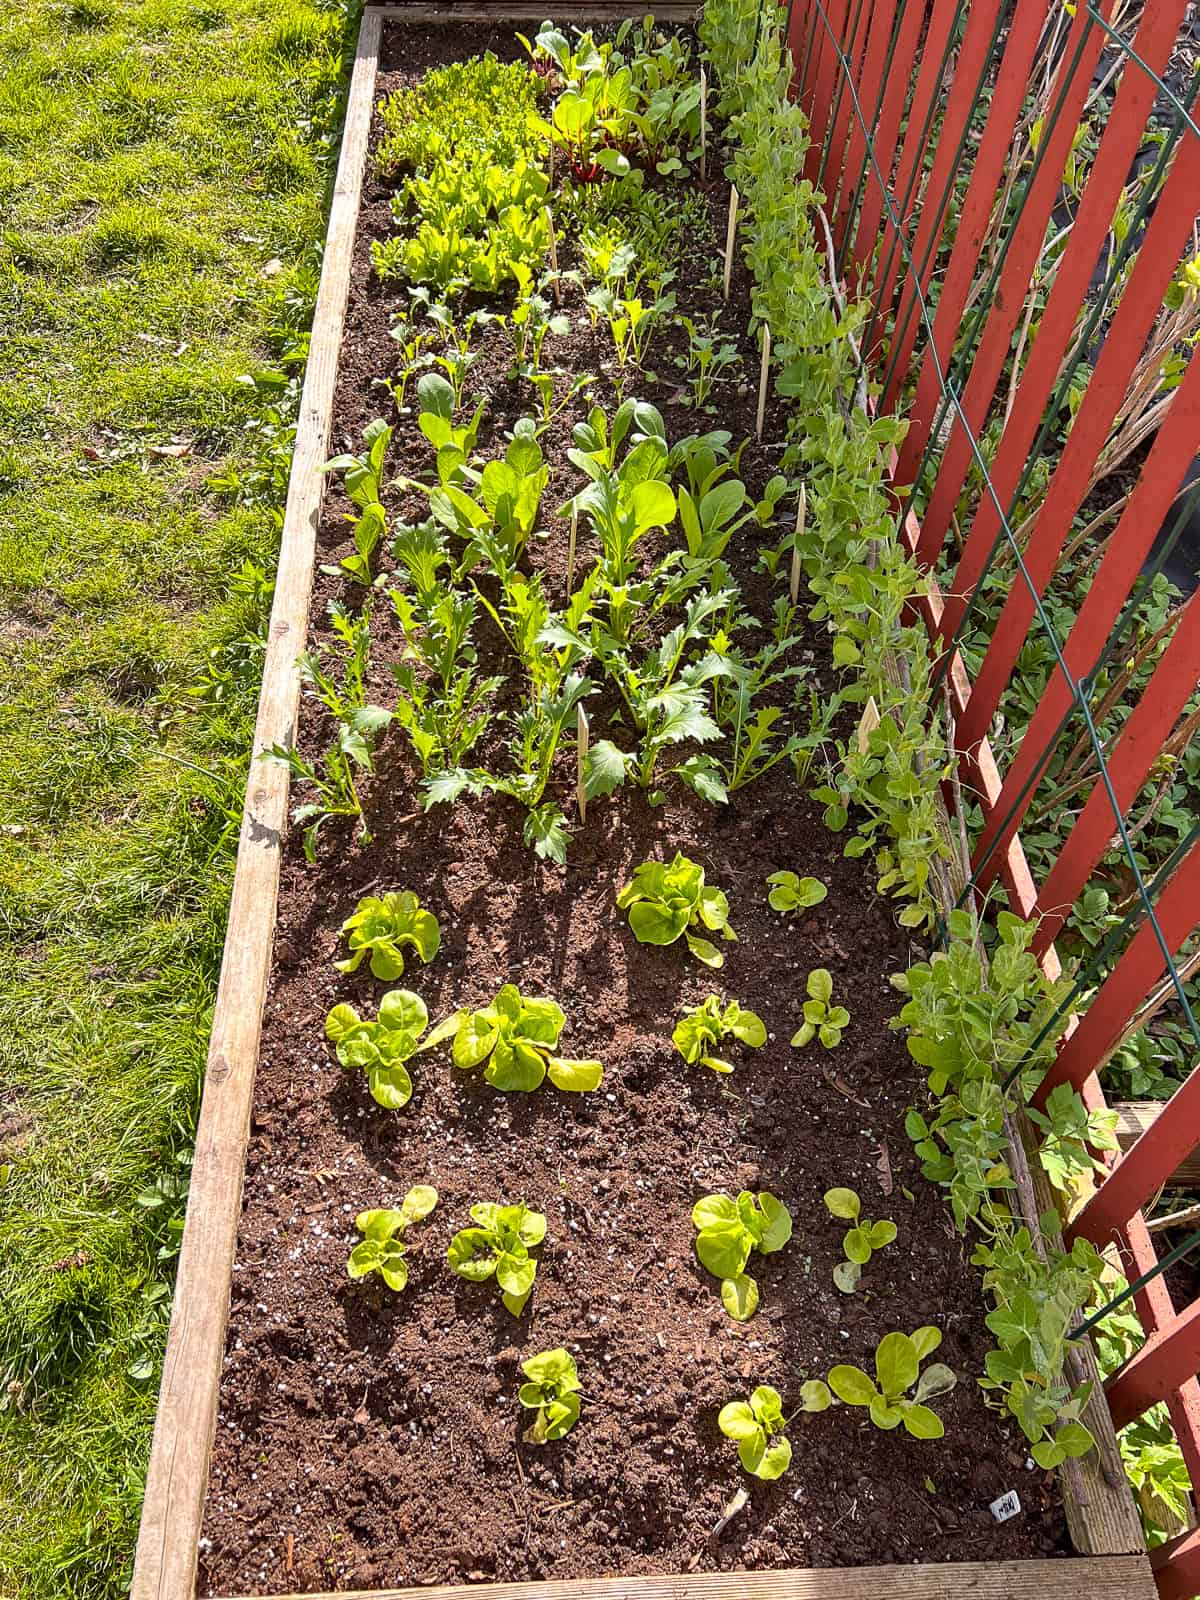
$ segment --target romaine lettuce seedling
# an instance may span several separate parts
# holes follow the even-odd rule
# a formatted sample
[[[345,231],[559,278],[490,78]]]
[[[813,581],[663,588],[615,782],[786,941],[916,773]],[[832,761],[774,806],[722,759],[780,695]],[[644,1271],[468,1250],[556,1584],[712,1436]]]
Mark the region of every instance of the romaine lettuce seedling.
[[[372,1098],[389,1109],[401,1109],[412,1096],[412,1081],[404,1063],[452,1036],[458,1027],[460,1012],[441,1022],[422,1040],[428,1021],[428,1010],[419,996],[409,990],[396,990],[384,995],[375,1021],[361,1018],[353,1006],[343,1003],[334,1007],[326,1018],[325,1035],[334,1045],[339,1063],[347,1069],[362,1068],[366,1073]]]
[[[699,1063],[718,1073],[727,1074],[733,1071],[732,1064],[709,1052],[727,1036],[732,1036],[747,1046],[758,1048],[766,1043],[767,1031],[760,1017],[751,1011],[742,1009],[736,1001],[730,1001],[723,1009],[719,997],[710,994],[701,1004],[685,1011],[672,1034],[673,1043],[688,1064]]]
[[[830,1005],[833,989],[831,976],[827,969],[819,968],[809,973],[806,986],[809,998],[803,1005],[804,1023],[791,1039],[792,1046],[798,1048],[808,1044],[815,1036],[826,1049],[833,1049],[840,1043],[843,1031],[850,1021],[850,1014],[845,1007]]]
[[[636,867],[632,881],[617,894],[618,909],[628,909],[630,926],[639,942],[660,945],[672,944],[683,935],[693,955],[710,967],[720,968],[725,958],[711,942],[691,931],[696,925],[721,934],[726,941],[738,938],[728,921],[728,897],[720,890],[705,884],[704,869],[678,852],[670,863],[647,861]]]
[[[435,1188],[419,1184],[410,1189],[399,1209],[376,1209],[363,1211],[356,1216],[356,1227],[364,1237],[352,1250],[347,1263],[348,1275],[354,1280],[377,1272],[392,1291],[403,1291],[409,1278],[405,1259],[406,1249],[402,1236],[411,1223],[430,1214],[436,1206],[438,1198]]]
[[[792,1218],[787,1208],[770,1193],[742,1191],[736,1201],[724,1193],[703,1197],[693,1209],[693,1223],[697,1229],[696,1248],[698,1257],[708,1271],[722,1280],[721,1295],[726,1310],[735,1320],[746,1321],[755,1313],[759,1299],[757,1283],[744,1269],[753,1250],[766,1255],[780,1250],[792,1236]]]
[[[440,928],[435,915],[420,906],[419,897],[411,891],[386,892],[382,897],[369,896],[359,901],[356,912],[342,924],[341,932],[348,937],[351,956],[334,964],[339,972],[355,972],[370,951],[370,972],[380,981],[394,981],[404,973],[403,946],[409,945],[426,965],[432,960],[440,947]]]
[[[896,1225],[890,1220],[871,1221],[861,1218],[861,1203],[858,1194],[850,1188],[835,1187],[825,1193],[824,1202],[833,1217],[851,1222],[853,1226],[844,1234],[843,1245],[846,1259],[833,1269],[835,1285],[845,1293],[853,1293],[860,1279],[862,1267],[870,1261],[873,1252],[893,1242],[897,1235]]]
[[[599,1061],[564,1058],[553,1053],[566,1018],[561,1008],[551,999],[523,997],[515,986],[508,983],[500,990],[492,1004],[474,1012],[458,1012],[454,1030],[453,1063],[463,1071],[482,1066],[485,1080],[501,1091],[529,1092],[538,1088],[547,1075],[555,1086],[570,1093],[594,1090],[602,1082],[603,1068]]]
[[[559,1347],[539,1354],[522,1363],[522,1369],[529,1381],[521,1385],[518,1396],[521,1406],[537,1411],[533,1423],[523,1432],[523,1440],[540,1445],[560,1439],[573,1427],[580,1414],[580,1385],[575,1360],[565,1348]]]
[[[809,876],[802,878],[790,871],[778,871],[768,876],[765,882],[772,887],[768,897],[769,904],[775,910],[786,913],[801,911],[821,903],[827,896],[827,887],[816,878]]]
[[[953,1389],[957,1377],[947,1365],[936,1363],[920,1372],[920,1362],[940,1346],[942,1334],[936,1327],[923,1326],[910,1335],[893,1331],[881,1339],[875,1353],[876,1379],[853,1365],[836,1365],[827,1376],[833,1393],[847,1405],[867,1407],[873,1424],[888,1431],[902,1425],[915,1438],[934,1439],[944,1436],[944,1423],[924,1402]]]
[[[543,1241],[546,1231],[546,1217],[521,1204],[505,1206],[480,1201],[471,1207],[470,1214],[477,1226],[459,1231],[450,1243],[447,1257],[455,1272],[470,1281],[481,1282],[494,1277],[501,1288],[504,1306],[515,1316],[519,1316],[531,1293],[537,1269],[531,1250]]]
[[[740,1462],[746,1471],[764,1480],[778,1479],[791,1463],[791,1445],[783,1434],[792,1417],[783,1417],[780,1394],[770,1385],[760,1385],[747,1399],[727,1403],[718,1415],[718,1426],[727,1437],[738,1442]],[[801,1403],[792,1414],[821,1412],[829,1408],[833,1400],[828,1386],[822,1380],[808,1380],[801,1385]]]

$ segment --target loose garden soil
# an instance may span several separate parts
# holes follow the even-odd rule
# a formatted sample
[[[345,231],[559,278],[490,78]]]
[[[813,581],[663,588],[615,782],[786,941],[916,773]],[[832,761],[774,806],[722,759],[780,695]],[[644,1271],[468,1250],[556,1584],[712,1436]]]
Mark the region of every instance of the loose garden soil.
[[[305,865],[298,834],[289,844],[259,1071],[198,1591],[201,1595],[726,1569],[1033,1558],[1069,1549],[1053,1481],[1029,1468],[1020,1432],[986,1408],[975,1381],[989,1345],[980,1286],[939,1192],[922,1180],[902,1124],[922,1080],[889,1022],[899,1004],[888,978],[918,956],[863,863],[850,861],[784,766],[715,809],[672,782],[659,809],[631,789],[592,803],[562,869],[539,862],[521,842],[522,811],[502,798],[419,811],[416,766],[396,727],[364,789],[375,841],[324,834],[318,868]],[[411,963],[402,981],[423,995],[432,1018],[487,1003],[504,982],[558,999],[568,1014],[561,1049],[606,1063],[600,1091],[505,1096],[451,1067],[448,1047],[415,1059],[413,1101],[398,1114],[375,1105],[362,1078],[340,1070],[322,1036],[326,1011],[341,999],[372,1015],[385,986],[334,971],[339,926],[364,893],[413,888],[442,922],[443,949],[428,969]],[[792,1422],[793,1467],[777,1484],[745,1478],[715,1421],[720,1405],[766,1381],[795,1406],[801,1382],[844,1360],[867,1366],[879,1337],[936,1323],[959,1387],[938,1403],[947,1438],[921,1443],[842,1406]],[[728,893],[738,940],[712,975],[677,947],[639,946],[613,899],[639,862],[680,849]],[[369,238],[390,232],[389,188],[367,179],[334,425],[334,448],[357,447],[365,424],[389,403],[377,380],[395,371],[388,316],[407,296],[371,276]],[[751,1262],[763,1299],[749,1324],[733,1324],[693,1250],[692,1204],[704,1193],[763,1187],[791,1208],[796,1232],[783,1252]],[[444,1254],[478,1199],[527,1202],[549,1219],[535,1291],[519,1321],[502,1308],[496,1288],[455,1278]],[[344,1272],[358,1210],[396,1204],[414,1182],[437,1187],[438,1209],[409,1233],[411,1281],[401,1296]],[[732,1078],[685,1066],[670,1040],[679,1009],[717,991],[760,1013],[771,1035],[762,1051],[738,1050]],[[519,1361],[562,1343],[576,1354],[585,1396],[580,1422],[561,1443],[540,1448],[521,1442]],[[662,409],[670,440],[715,424],[752,435],[758,360],[746,330],[749,285],[739,266],[725,326],[743,336],[744,386],[707,420],[675,403],[676,381],[630,385]],[[417,79],[427,65],[486,49],[515,60],[514,38],[496,27],[411,29],[386,31],[380,93]],[[865,1268],[860,1293],[844,1297],[831,1283],[843,1231],[821,1202],[831,1185],[856,1187],[868,1216],[894,1218],[900,1237]],[[825,965],[853,1019],[838,1050],[791,1049],[808,971]],[[498,334],[467,381],[489,399],[479,449],[490,456],[531,397],[508,386]],[[728,186],[716,175],[708,183],[712,236],[691,241],[676,284],[683,309],[720,303],[698,285],[723,239]],[[828,900],[791,921],[768,909],[764,878],[782,867],[821,878]],[[594,373],[606,356],[573,287],[567,299],[576,331],[553,346],[553,360]],[[757,528],[737,534],[728,556],[752,609],[767,615],[773,588],[754,570]],[[386,704],[400,644],[381,598],[373,615],[372,684]],[[542,441],[555,474],[542,506],[553,509],[579,487],[564,453],[579,406]],[[565,574],[565,523],[544,514],[554,531],[529,549],[558,599]],[[425,472],[431,455],[411,416],[399,419],[391,471]],[[347,501],[331,487],[321,532],[321,560],[345,551]],[[326,640],[326,606],[345,586],[323,575],[313,596],[312,644]],[[741,463],[749,489],[760,491],[779,453],[751,445]],[[310,752],[327,742],[315,704],[306,699],[299,741]],[[813,685],[828,687],[826,636],[811,627]],[[987,1503],[1017,1487],[1022,1515],[998,1526]],[[556,768],[554,795],[572,816],[573,755]],[[709,1534],[741,1483],[751,1498],[716,1541]],[[670,339],[653,348],[651,366],[672,374]],[[606,701],[591,701],[593,736],[604,737]],[[389,510],[415,514],[417,501],[392,490]],[[483,638],[480,652],[503,662],[500,640]]]

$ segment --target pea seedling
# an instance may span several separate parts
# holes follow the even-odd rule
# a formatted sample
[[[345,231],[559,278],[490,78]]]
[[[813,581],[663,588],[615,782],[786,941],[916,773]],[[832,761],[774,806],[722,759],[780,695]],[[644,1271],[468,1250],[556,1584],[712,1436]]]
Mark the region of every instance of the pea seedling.
[[[832,1217],[852,1222],[853,1226],[844,1234],[843,1245],[846,1259],[833,1269],[835,1285],[844,1293],[853,1293],[858,1286],[863,1266],[869,1262],[873,1252],[893,1242],[897,1235],[896,1225],[890,1220],[871,1221],[861,1218],[861,1203],[858,1194],[850,1188],[835,1187],[825,1193],[824,1202]]]
[[[448,1251],[449,1262],[456,1273],[469,1281],[482,1282],[494,1277],[499,1285],[504,1306],[512,1314],[519,1317],[532,1291],[538,1265],[530,1251],[543,1241],[546,1231],[546,1217],[521,1204],[505,1206],[481,1201],[469,1209],[476,1226],[460,1230],[451,1241]]]
[[[833,989],[831,976],[827,969],[819,968],[809,973],[806,986],[809,998],[803,1005],[804,1023],[791,1039],[792,1046],[798,1048],[806,1046],[815,1036],[826,1049],[833,1049],[840,1043],[843,1031],[850,1021],[850,1013],[844,1006],[830,1006]]]
[[[347,1265],[349,1278],[359,1279],[376,1272],[394,1292],[401,1292],[408,1282],[408,1269],[405,1261],[406,1247],[402,1236],[411,1223],[430,1214],[436,1206],[438,1198],[435,1188],[420,1184],[409,1190],[399,1209],[374,1209],[360,1212],[354,1221],[363,1238],[351,1251]]]
[[[921,1326],[910,1336],[900,1332],[890,1332],[880,1340],[875,1353],[876,1379],[853,1365],[836,1365],[827,1376],[830,1389],[845,1404],[867,1408],[874,1425],[886,1431],[903,1424],[909,1434],[918,1439],[936,1439],[944,1436],[944,1423],[924,1402],[953,1389],[957,1377],[947,1365],[936,1363],[920,1372],[920,1362],[940,1346],[942,1334],[935,1326]]]
[[[704,1197],[694,1207],[692,1217],[697,1230],[696,1247],[698,1257],[708,1271],[722,1280],[721,1295],[726,1311],[736,1321],[747,1321],[757,1309],[759,1298],[757,1283],[744,1269],[753,1250],[766,1255],[780,1250],[792,1236],[791,1212],[773,1195],[763,1190],[758,1195],[743,1190],[736,1201],[724,1193]]]

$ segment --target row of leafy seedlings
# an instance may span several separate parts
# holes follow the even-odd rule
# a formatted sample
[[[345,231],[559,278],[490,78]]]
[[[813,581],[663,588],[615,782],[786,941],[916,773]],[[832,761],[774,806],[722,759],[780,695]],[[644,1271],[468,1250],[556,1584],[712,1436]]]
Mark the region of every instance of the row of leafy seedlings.
[[[320,757],[274,748],[308,790],[295,812],[310,861],[330,820],[351,818],[361,841],[372,827],[358,788],[392,722],[403,730],[421,767],[425,807],[498,793],[525,807],[524,839],[542,858],[564,862],[571,837],[555,760],[573,744],[580,808],[628,783],[657,804],[672,777],[714,805],[784,762],[803,779],[835,719],[840,698],[817,695],[798,661],[795,598],[780,593],[767,621],[752,614],[723,555],[735,532],[794,518],[799,483],[780,472],[756,500],[739,475],[742,448],[721,428],[670,441],[658,408],[624,391],[645,374],[655,338],[675,329],[682,390],[698,415],[715,413],[722,389],[741,377],[736,345],[715,314],[677,306],[674,261],[686,233],[710,232],[704,200],[646,184],[688,172],[698,156],[700,87],[687,45],[645,23],[601,44],[586,32],[572,41],[548,23],[528,46],[534,69],[482,57],[440,68],[383,103],[380,171],[404,177],[393,202],[398,231],[372,248],[378,276],[405,284],[409,309],[392,326],[400,357],[388,387],[400,413],[410,407],[432,452],[428,477],[387,480],[394,425],[381,417],[367,427],[363,451],[331,460],[352,504],[353,550],[333,569],[359,603],[332,604],[333,648],[302,657],[302,676],[335,733]],[[386,992],[373,1018],[339,1003],[325,1029],[342,1066],[364,1072],[374,1100],[397,1112],[410,1102],[415,1058],[448,1043],[453,1063],[506,1092],[596,1090],[604,1066],[557,1054],[566,1015],[557,1003],[504,984],[490,1005],[430,1024],[425,1002],[408,988]],[[579,491],[548,513],[597,549],[557,610],[527,551],[547,514],[544,433],[597,379],[553,365],[554,346],[572,326],[560,307],[568,293],[609,341],[613,411],[593,404],[572,432]],[[929,1358],[941,1332],[886,1333],[875,1352],[874,1375],[843,1363],[802,1385],[793,1415],[841,1402],[866,1409],[877,1426],[938,1439],[944,1427],[927,1402],[954,1386],[954,1373]],[[683,943],[707,967],[724,964],[714,937],[735,939],[726,899],[693,861],[645,861],[616,900],[641,943]],[[693,1209],[697,1252],[736,1321],[754,1316],[760,1297],[748,1260],[784,1248],[793,1231],[789,1210],[767,1191],[703,1196]],[[532,1291],[547,1220],[522,1203],[480,1199],[449,1246],[448,1265],[466,1279],[496,1281],[507,1309],[519,1317]],[[441,945],[438,920],[408,891],[367,898],[344,926],[351,953],[338,967],[391,982],[403,975],[406,946],[429,962]],[[406,1286],[405,1232],[438,1204],[435,1188],[419,1184],[397,1206],[360,1213],[348,1273]],[[747,1471],[775,1479],[791,1461],[782,1396],[766,1383],[719,1413]],[[735,1001],[713,994],[681,1015],[672,1040],[685,1061],[728,1074],[724,1041],[761,1047],[767,1027]],[[529,1357],[519,1400],[535,1412],[527,1440],[556,1441],[578,1420],[583,1393],[573,1357],[562,1348]],[[483,462],[477,447],[487,404],[470,396],[471,369],[493,340],[507,341],[510,379],[529,393],[532,411],[514,424],[502,455]],[[863,1218],[858,1194],[841,1187],[825,1195],[828,1212],[848,1225],[834,1283],[853,1294],[873,1253],[896,1239],[894,1222]],[[851,1020],[824,968],[811,971],[792,1044],[836,1048]],[[368,701],[372,604],[384,597],[405,640],[394,706]],[[764,885],[773,910],[793,915],[825,899],[820,881],[781,870]],[[507,676],[484,673],[475,631],[486,615],[513,661]],[[601,689],[615,696],[617,737],[592,739],[581,709]],[[395,520],[384,507],[393,484],[429,511],[420,521]],[[478,750],[499,727],[509,764],[473,765]],[[558,239],[575,246],[578,269],[556,266]],[[700,298],[719,295],[721,262],[714,258]],[[787,577],[779,549],[767,548],[763,564],[773,577]],[[553,160],[562,181],[547,209]]]
[[[533,1092],[546,1083],[573,1094],[595,1091],[604,1079],[602,1062],[564,1057],[556,1053],[567,1016],[554,999],[527,996],[506,983],[487,1007],[455,1011],[431,1028],[424,1000],[411,989],[391,989],[382,997],[374,1019],[341,1002],[328,1013],[325,1030],[344,1069],[364,1072],[372,1098],[388,1109],[402,1111],[414,1093],[409,1067],[418,1057],[449,1042],[453,1065],[504,1092]],[[760,1385],[745,1399],[731,1400],[719,1411],[719,1427],[738,1444],[742,1466],[761,1479],[777,1479],[791,1463],[791,1446],[785,1431],[795,1414],[828,1410],[835,1399],[866,1410],[876,1426],[929,1440],[943,1437],[943,1423],[926,1402],[953,1389],[956,1375],[943,1363],[922,1364],[941,1342],[941,1330],[927,1325],[909,1335],[897,1330],[883,1336],[875,1352],[875,1376],[845,1363],[799,1385],[799,1404],[785,1417],[781,1395],[771,1385]],[[697,1257],[720,1282],[722,1303],[733,1320],[747,1322],[759,1308],[759,1285],[746,1268],[755,1253],[770,1255],[785,1248],[792,1235],[792,1215],[772,1192],[704,1195],[692,1209]],[[663,946],[685,940],[692,954],[709,965],[720,965],[720,954],[704,934],[734,938],[725,892],[705,882],[703,869],[678,853],[671,863],[643,862],[616,898],[639,942]],[[547,1219],[521,1202],[482,1200],[470,1206],[471,1225],[456,1232],[446,1253],[450,1269],[470,1282],[495,1282],[506,1310],[519,1318],[534,1288]],[[350,953],[336,965],[341,972],[356,972],[367,959],[372,976],[385,983],[403,977],[407,949],[428,964],[441,948],[440,922],[411,890],[366,897],[343,926]],[[396,1293],[408,1285],[405,1233],[439,1203],[435,1187],[420,1183],[409,1190],[398,1208],[367,1209],[355,1218],[361,1239],[351,1251],[346,1269],[353,1280],[376,1274]],[[526,1358],[519,1402],[536,1413],[523,1437],[540,1445],[561,1439],[578,1420],[584,1395],[574,1357],[562,1347]],[[765,1045],[768,1028],[757,1014],[714,994],[684,1011],[671,1036],[684,1061],[727,1075],[735,1066],[717,1053],[727,1039],[751,1049]],[[823,1197],[830,1216],[848,1223],[833,1280],[842,1293],[853,1294],[873,1255],[897,1239],[895,1222],[864,1218],[857,1192],[837,1186]],[[815,1039],[834,1049],[851,1019],[845,1007],[833,1006],[830,973],[819,968],[808,976],[808,994],[792,1045],[801,1048]],[[769,903],[783,914],[800,912],[825,897],[819,880],[780,871],[767,881]]]

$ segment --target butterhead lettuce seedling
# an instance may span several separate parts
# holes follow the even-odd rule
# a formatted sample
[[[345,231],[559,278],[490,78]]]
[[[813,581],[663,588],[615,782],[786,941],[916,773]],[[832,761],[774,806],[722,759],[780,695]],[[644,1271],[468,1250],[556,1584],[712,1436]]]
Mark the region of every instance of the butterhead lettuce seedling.
[[[706,884],[704,869],[678,852],[670,863],[647,861],[636,867],[632,881],[617,894],[618,909],[628,909],[630,926],[639,942],[666,946],[684,936],[693,955],[713,969],[722,966],[725,958],[711,942],[693,931],[697,926],[720,933],[727,942],[738,937],[728,922],[728,899],[722,891]]]
[[[412,1081],[404,1063],[452,1036],[459,1025],[459,1013],[441,1022],[422,1040],[428,1021],[428,1010],[419,996],[408,990],[394,990],[383,996],[375,1022],[360,1017],[354,1006],[344,1003],[335,1006],[326,1017],[325,1036],[334,1044],[338,1062],[347,1069],[361,1068],[366,1072],[371,1095],[380,1104],[390,1109],[401,1109],[412,1096]]]
[[[466,1071],[482,1067],[484,1080],[502,1091],[529,1092],[538,1088],[547,1075],[555,1086],[569,1092],[596,1090],[603,1078],[601,1062],[560,1057],[554,1053],[566,1017],[554,1000],[524,997],[514,985],[508,984],[501,989],[492,1004],[477,1011],[456,1014],[452,1058],[455,1066]]]
[[[403,946],[410,946],[425,964],[432,961],[440,946],[440,927],[435,915],[420,906],[419,897],[411,891],[386,892],[382,897],[369,896],[359,901],[356,912],[342,924],[341,933],[347,936],[351,955],[335,964],[339,972],[355,972],[369,952],[371,975],[382,981],[394,981],[404,974]]]
[[[356,1216],[356,1227],[364,1238],[352,1249],[347,1265],[348,1275],[355,1280],[376,1272],[393,1291],[403,1291],[409,1278],[405,1260],[406,1248],[402,1236],[411,1223],[430,1214],[436,1206],[438,1198],[435,1188],[419,1184],[409,1190],[399,1209],[376,1209],[363,1211]]]
[[[523,1434],[523,1439],[529,1443],[542,1444],[560,1439],[572,1428],[580,1413],[580,1385],[575,1360],[565,1348],[559,1347],[539,1354],[522,1363],[522,1370],[529,1381],[521,1385],[518,1396],[521,1406],[537,1411],[533,1421]]]
[[[752,1193],[743,1190],[736,1201],[726,1194],[709,1195],[697,1202],[692,1215],[697,1232],[696,1247],[698,1257],[708,1271],[722,1280],[721,1297],[727,1312],[737,1321],[747,1321],[757,1309],[759,1297],[756,1281],[744,1271],[752,1250],[766,1255],[780,1250],[792,1236],[791,1212],[769,1192]]]
[[[718,1415],[718,1426],[727,1437],[738,1442],[739,1460],[746,1471],[767,1481],[780,1477],[790,1464],[793,1451],[783,1432],[791,1418],[784,1418],[780,1394],[770,1385],[759,1385],[747,1399],[728,1402]],[[831,1403],[831,1394],[826,1384],[819,1380],[809,1380],[801,1386],[801,1402],[794,1412],[819,1412],[828,1409]]]
[[[804,910],[821,903],[827,896],[827,888],[817,878],[809,876],[802,878],[790,871],[778,871],[768,876],[766,882],[771,887],[768,899],[769,905],[777,911],[788,913]]]
[[[867,1407],[873,1424],[888,1431],[902,1424],[910,1435],[924,1440],[944,1437],[944,1423],[924,1402],[953,1389],[957,1377],[947,1365],[936,1363],[920,1372],[921,1361],[939,1347],[943,1334],[934,1326],[923,1326],[910,1335],[894,1331],[881,1338],[875,1353],[876,1379],[853,1365],[836,1365],[827,1376],[830,1389],[847,1405]]]
[[[897,1235],[896,1225],[890,1220],[870,1221],[861,1217],[861,1203],[858,1194],[850,1188],[837,1187],[825,1192],[824,1201],[832,1216],[853,1223],[844,1236],[843,1245],[846,1259],[833,1269],[835,1285],[845,1293],[853,1293],[860,1279],[862,1267],[870,1261],[873,1252],[893,1242]]]
[[[530,1251],[544,1240],[547,1225],[545,1216],[529,1209],[523,1204],[505,1206],[481,1201],[469,1209],[476,1226],[459,1231],[450,1243],[447,1257],[454,1271],[468,1281],[481,1282],[494,1277],[501,1288],[503,1304],[515,1317],[520,1315],[531,1293],[538,1265]]]
[[[711,1049],[721,1043],[726,1036],[732,1036],[747,1046],[758,1048],[766,1043],[767,1031],[760,1017],[751,1011],[742,1009],[735,1000],[722,1007],[719,997],[710,994],[700,1005],[686,1010],[673,1030],[673,1043],[688,1064],[699,1063],[718,1073],[727,1074],[734,1070],[729,1062],[712,1054]]]
[[[808,975],[806,988],[809,998],[803,1005],[804,1023],[791,1039],[792,1047],[801,1048],[816,1037],[825,1048],[832,1049],[840,1043],[843,1031],[850,1021],[850,1014],[845,1007],[830,1005],[833,989],[831,976],[827,969],[817,968]]]

